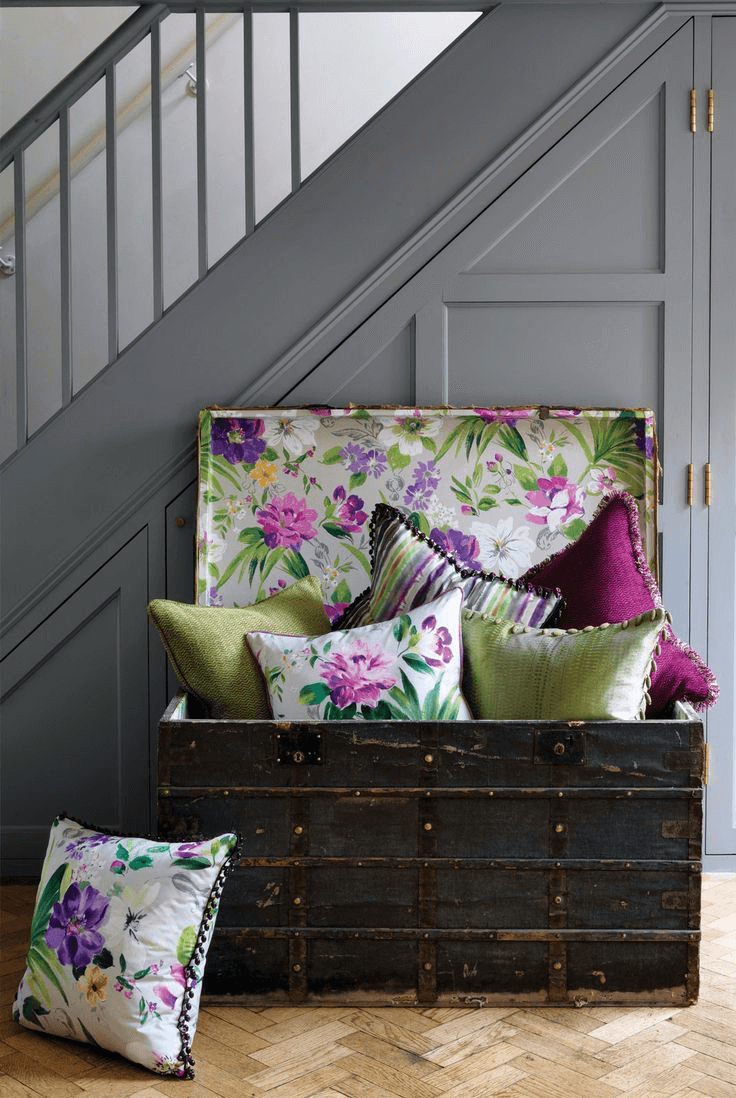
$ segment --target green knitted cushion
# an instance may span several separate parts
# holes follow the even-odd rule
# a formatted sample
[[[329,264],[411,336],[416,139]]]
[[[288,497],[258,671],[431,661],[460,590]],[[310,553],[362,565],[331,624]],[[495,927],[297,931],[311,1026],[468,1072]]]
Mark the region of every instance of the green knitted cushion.
[[[577,630],[541,629],[491,618],[467,609],[463,613],[464,670],[463,691],[477,719],[494,720],[521,719],[560,720],[636,720],[643,716],[653,663],[666,617],[665,610],[652,610],[627,621]]]
[[[250,631],[267,631],[288,634],[321,634],[329,631],[330,623],[324,608],[320,584],[315,576],[307,576],[280,592],[255,604],[241,608],[204,607],[161,599],[152,600],[148,608],[149,615],[160,635],[174,670],[182,686],[202,701],[213,718],[270,719],[271,711],[257,663],[245,641],[245,634]]]

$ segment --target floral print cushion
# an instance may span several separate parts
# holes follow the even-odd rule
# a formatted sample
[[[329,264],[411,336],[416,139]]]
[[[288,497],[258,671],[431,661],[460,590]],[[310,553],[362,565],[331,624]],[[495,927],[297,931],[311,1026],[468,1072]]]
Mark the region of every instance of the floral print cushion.
[[[481,571],[476,563],[468,561],[468,543],[474,539],[455,531],[448,535],[434,528],[429,538],[416,528],[406,515],[387,504],[378,504],[373,512],[370,530],[370,553],[372,576],[370,587],[349,606],[335,624],[336,629],[349,628],[387,619],[421,604],[457,584],[463,591],[466,607],[523,624],[542,626],[554,617],[560,602],[560,591],[550,591]],[[465,567],[458,563],[453,551],[465,557]]]
[[[226,834],[204,842],[167,843],[112,835],[85,826],[62,815],[53,822],[32,920],[27,966],[13,1005],[13,1018],[27,1028],[101,1046],[162,1074],[190,1078],[194,1075],[191,1044],[195,1032],[205,962],[223,884],[237,845],[237,835]]]
[[[248,633],[246,639],[259,662],[268,689],[273,715],[276,720],[463,720],[473,717],[460,690],[461,664],[461,624],[462,592],[457,586],[433,601],[388,621],[318,636],[296,637],[260,632]]]

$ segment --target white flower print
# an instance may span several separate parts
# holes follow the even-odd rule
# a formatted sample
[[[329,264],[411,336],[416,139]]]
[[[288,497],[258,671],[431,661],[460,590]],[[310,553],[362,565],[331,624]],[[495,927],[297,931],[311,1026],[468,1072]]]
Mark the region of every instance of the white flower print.
[[[429,498],[425,511],[427,518],[432,526],[441,528],[457,526],[455,508],[444,505],[440,500],[437,493],[433,493]]]
[[[481,560],[484,568],[510,579],[515,579],[531,565],[531,554],[536,546],[525,526],[514,527],[512,517],[499,520],[494,527],[479,520],[471,524],[470,531],[479,542]]]
[[[405,456],[415,456],[427,452],[422,442],[422,438],[430,438],[438,433],[443,421],[441,417],[437,416],[424,415],[417,411],[414,415],[408,416],[385,418],[381,420],[384,431],[380,439],[387,449],[396,444],[401,454]]]
[[[320,424],[305,418],[287,419],[266,420],[265,438],[268,444],[274,447],[283,447],[292,458],[300,456],[315,446],[314,432]]]

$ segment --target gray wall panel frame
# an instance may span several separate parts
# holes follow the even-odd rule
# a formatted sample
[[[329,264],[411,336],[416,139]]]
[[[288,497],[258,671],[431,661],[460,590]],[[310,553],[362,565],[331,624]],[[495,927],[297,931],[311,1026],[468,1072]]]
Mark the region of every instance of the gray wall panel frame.
[[[5,703],[17,690],[29,686],[38,670],[53,666],[50,662],[75,637],[83,637],[85,629],[107,608],[113,609],[106,639],[114,665],[114,682],[109,683],[116,720],[115,728],[100,730],[99,741],[116,744],[117,789],[107,791],[119,810],[112,817],[93,822],[123,830],[149,829],[149,790],[148,651],[146,619],[140,608],[148,589],[148,552],[146,530],[141,531],[7,656],[2,665],[3,699]],[[48,817],[20,825],[2,811],[3,872],[38,873],[52,817],[62,809],[81,817],[88,816],[84,790],[57,786],[55,773],[43,766],[42,743],[44,729],[36,729],[39,739],[28,744],[28,767],[23,773],[6,775],[19,788],[32,781],[35,796],[48,801]],[[73,742],[82,734],[91,753],[97,740],[96,715],[86,704],[82,686],[85,680],[85,667],[79,667],[79,711],[59,711],[57,721],[46,731],[51,743]],[[74,693],[74,685],[65,680],[63,692]]]
[[[716,94],[716,121],[710,149],[712,160],[710,366],[710,431],[708,455],[713,468],[713,502],[710,508],[699,507],[699,519],[707,518],[709,537],[708,606],[708,655],[721,686],[721,696],[707,722],[711,754],[711,777],[707,813],[707,854],[722,855],[736,853],[736,739],[734,735],[736,708],[734,669],[736,662],[736,568],[734,547],[736,539],[736,277],[736,58],[736,17],[713,19],[712,81]]]

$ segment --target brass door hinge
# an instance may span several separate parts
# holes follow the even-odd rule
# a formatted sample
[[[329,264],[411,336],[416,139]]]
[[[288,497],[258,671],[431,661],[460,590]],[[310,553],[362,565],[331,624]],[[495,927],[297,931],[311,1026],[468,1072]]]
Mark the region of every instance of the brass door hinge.
[[[704,467],[704,501],[706,506],[711,506],[712,500],[712,485],[711,464],[707,462]]]
[[[693,134],[697,131],[697,91],[693,88],[690,92],[690,129]]]
[[[687,505],[692,508],[694,501],[694,466],[691,462],[687,467]]]
[[[713,133],[714,129],[714,116],[715,112],[714,103],[714,92],[712,88],[707,91],[707,124],[706,128],[708,133]]]

